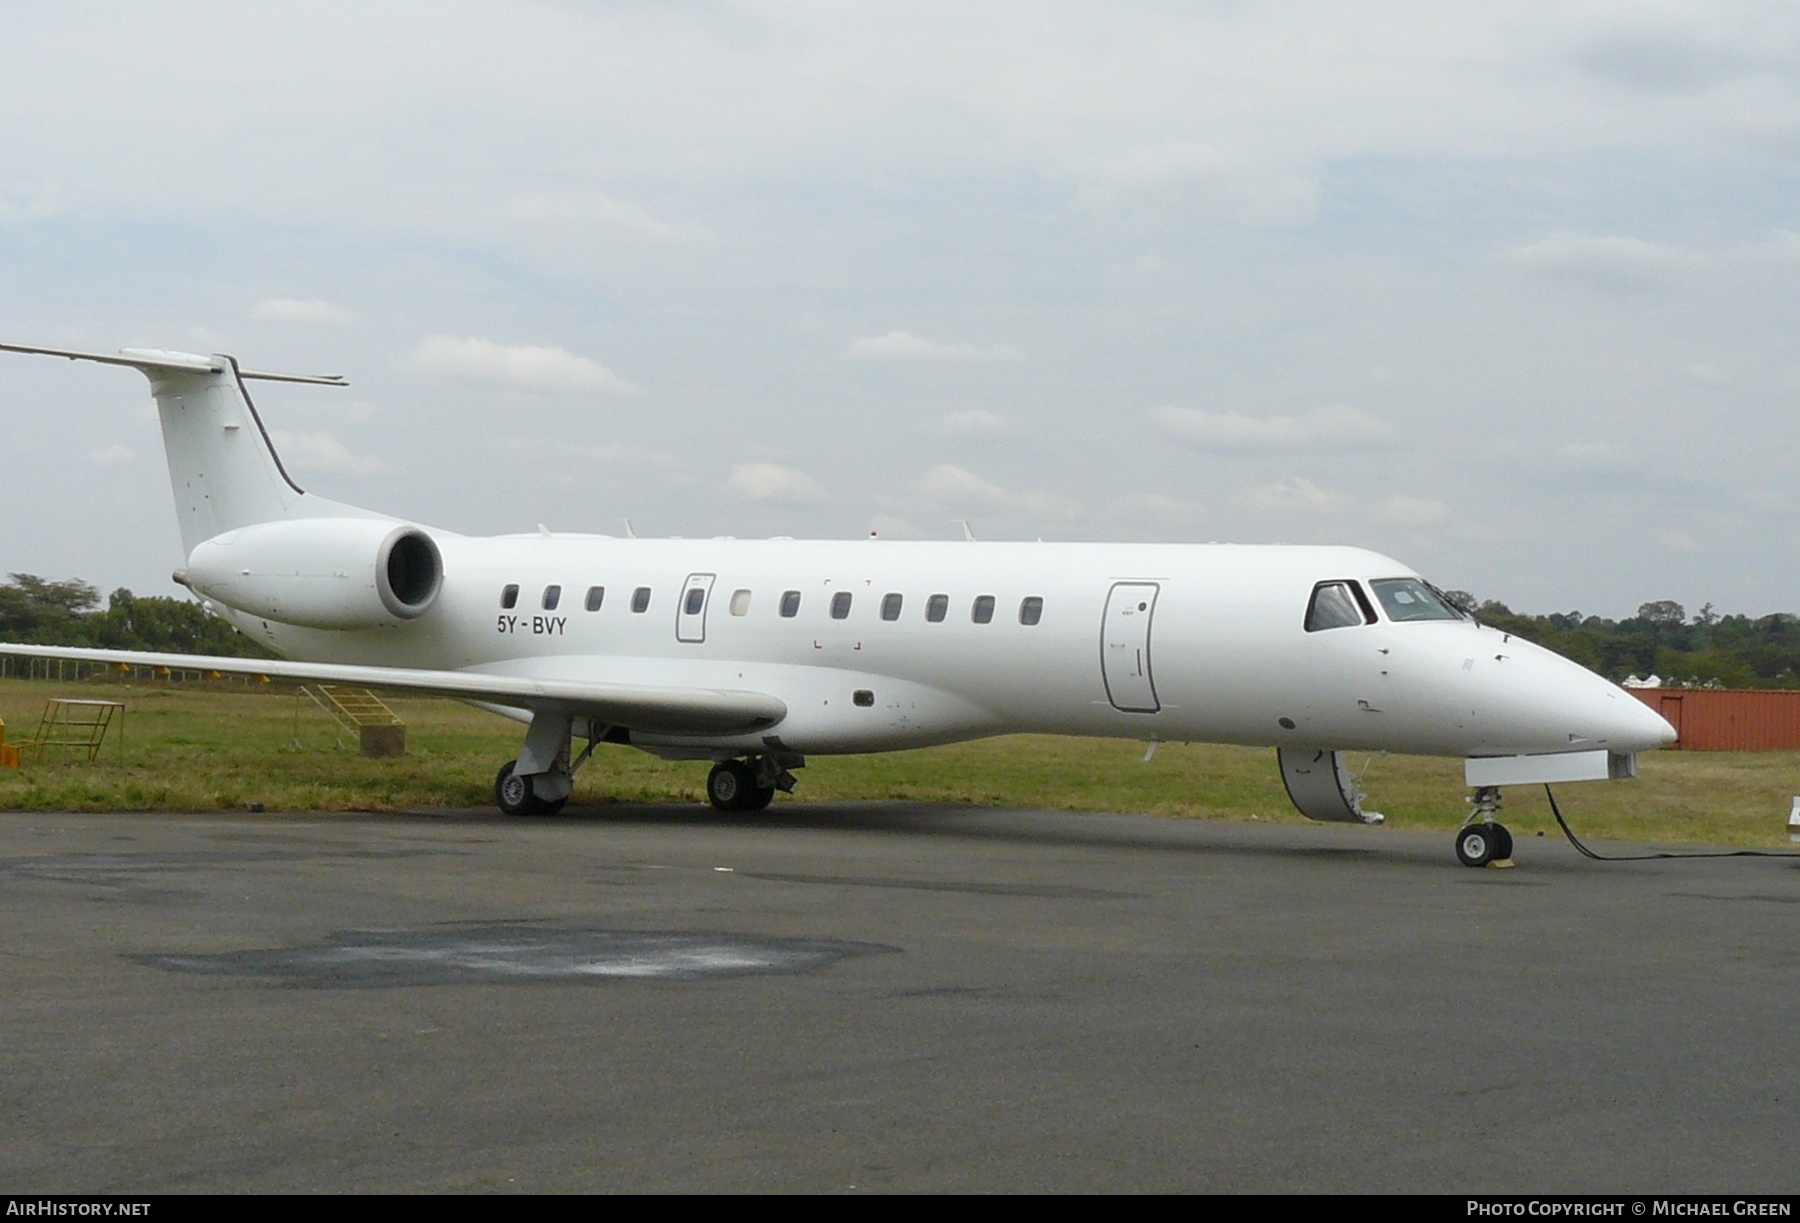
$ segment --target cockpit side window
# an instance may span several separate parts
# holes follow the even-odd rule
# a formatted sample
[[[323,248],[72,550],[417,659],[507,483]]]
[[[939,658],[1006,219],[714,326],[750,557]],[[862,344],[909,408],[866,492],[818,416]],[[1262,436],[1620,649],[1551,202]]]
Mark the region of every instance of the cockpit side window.
[[[1305,619],[1305,631],[1313,632],[1337,628],[1362,625],[1366,620],[1348,581],[1319,582],[1314,588]]]
[[[1461,620],[1464,615],[1424,583],[1415,578],[1397,578],[1371,581],[1371,585],[1389,619],[1396,622],[1428,620]]]

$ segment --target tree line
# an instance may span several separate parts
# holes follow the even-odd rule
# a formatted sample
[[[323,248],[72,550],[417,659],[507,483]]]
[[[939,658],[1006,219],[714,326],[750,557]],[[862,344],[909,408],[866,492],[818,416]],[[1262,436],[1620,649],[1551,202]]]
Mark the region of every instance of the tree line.
[[[1644,603],[1633,617],[1615,620],[1574,611],[1541,615],[1518,614],[1497,600],[1480,601],[1464,591],[1449,591],[1447,596],[1486,624],[1540,644],[1615,681],[1658,674],[1666,684],[1739,688],[1800,688],[1800,617],[1783,613],[1758,617],[1717,615],[1709,602],[1690,618],[1681,604],[1669,600]],[[192,600],[157,596],[139,597],[123,587],[112,592],[101,611],[98,589],[80,580],[53,581],[17,572],[0,589],[0,640],[19,643],[269,658],[268,652]]]
[[[162,596],[138,597],[125,587],[113,591],[102,611],[98,589],[80,580],[50,581],[31,574],[13,573],[0,589],[0,640],[16,643],[266,658],[272,655],[194,601]]]
[[[1451,591],[1448,597],[1484,623],[1542,645],[1619,683],[1631,676],[1659,676],[1664,684],[1737,688],[1800,688],[1800,618],[1783,612],[1759,617],[1716,615],[1710,602],[1690,617],[1680,603],[1667,600],[1643,603],[1633,617],[1617,620],[1574,612],[1539,615],[1518,614],[1497,600],[1478,601],[1466,592]]]

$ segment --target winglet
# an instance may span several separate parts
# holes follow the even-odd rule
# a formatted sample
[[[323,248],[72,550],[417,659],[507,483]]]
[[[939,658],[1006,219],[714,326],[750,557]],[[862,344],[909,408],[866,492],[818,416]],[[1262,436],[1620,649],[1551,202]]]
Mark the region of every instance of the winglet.
[[[0,350],[52,356],[132,367],[145,372],[164,370],[194,373],[223,373],[230,366],[230,359],[222,355],[207,356],[156,349],[123,348],[116,354],[109,354],[0,342]],[[240,369],[237,373],[241,378],[345,387],[349,384],[342,375],[304,375]]]

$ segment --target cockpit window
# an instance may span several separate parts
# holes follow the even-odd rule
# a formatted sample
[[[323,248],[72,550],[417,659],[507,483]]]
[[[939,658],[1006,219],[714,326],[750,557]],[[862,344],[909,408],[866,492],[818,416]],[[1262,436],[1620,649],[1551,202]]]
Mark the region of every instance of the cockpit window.
[[[1392,621],[1447,620],[1462,620],[1465,615],[1416,578],[1376,580],[1370,583],[1387,615]]]
[[[1342,627],[1357,626],[1364,624],[1364,616],[1348,582],[1342,581],[1320,582],[1314,589],[1305,620],[1305,631],[1312,632]]]

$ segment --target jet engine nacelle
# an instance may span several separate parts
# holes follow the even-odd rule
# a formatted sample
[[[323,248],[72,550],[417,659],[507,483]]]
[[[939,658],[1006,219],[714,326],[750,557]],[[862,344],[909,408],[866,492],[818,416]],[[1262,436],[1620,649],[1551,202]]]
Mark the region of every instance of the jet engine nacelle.
[[[175,579],[206,598],[261,618],[304,627],[345,630],[389,626],[418,617],[431,607],[443,583],[442,554],[429,534],[417,527],[372,518],[318,518],[262,523],[229,531],[198,544]]]
[[[1385,819],[1380,813],[1364,811],[1361,806],[1363,795],[1339,752],[1321,749],[1299,748],[1279,748],[1278,757],[1284,783],[1293,804],[1304,815],[1316,821],[1379,824]]]

